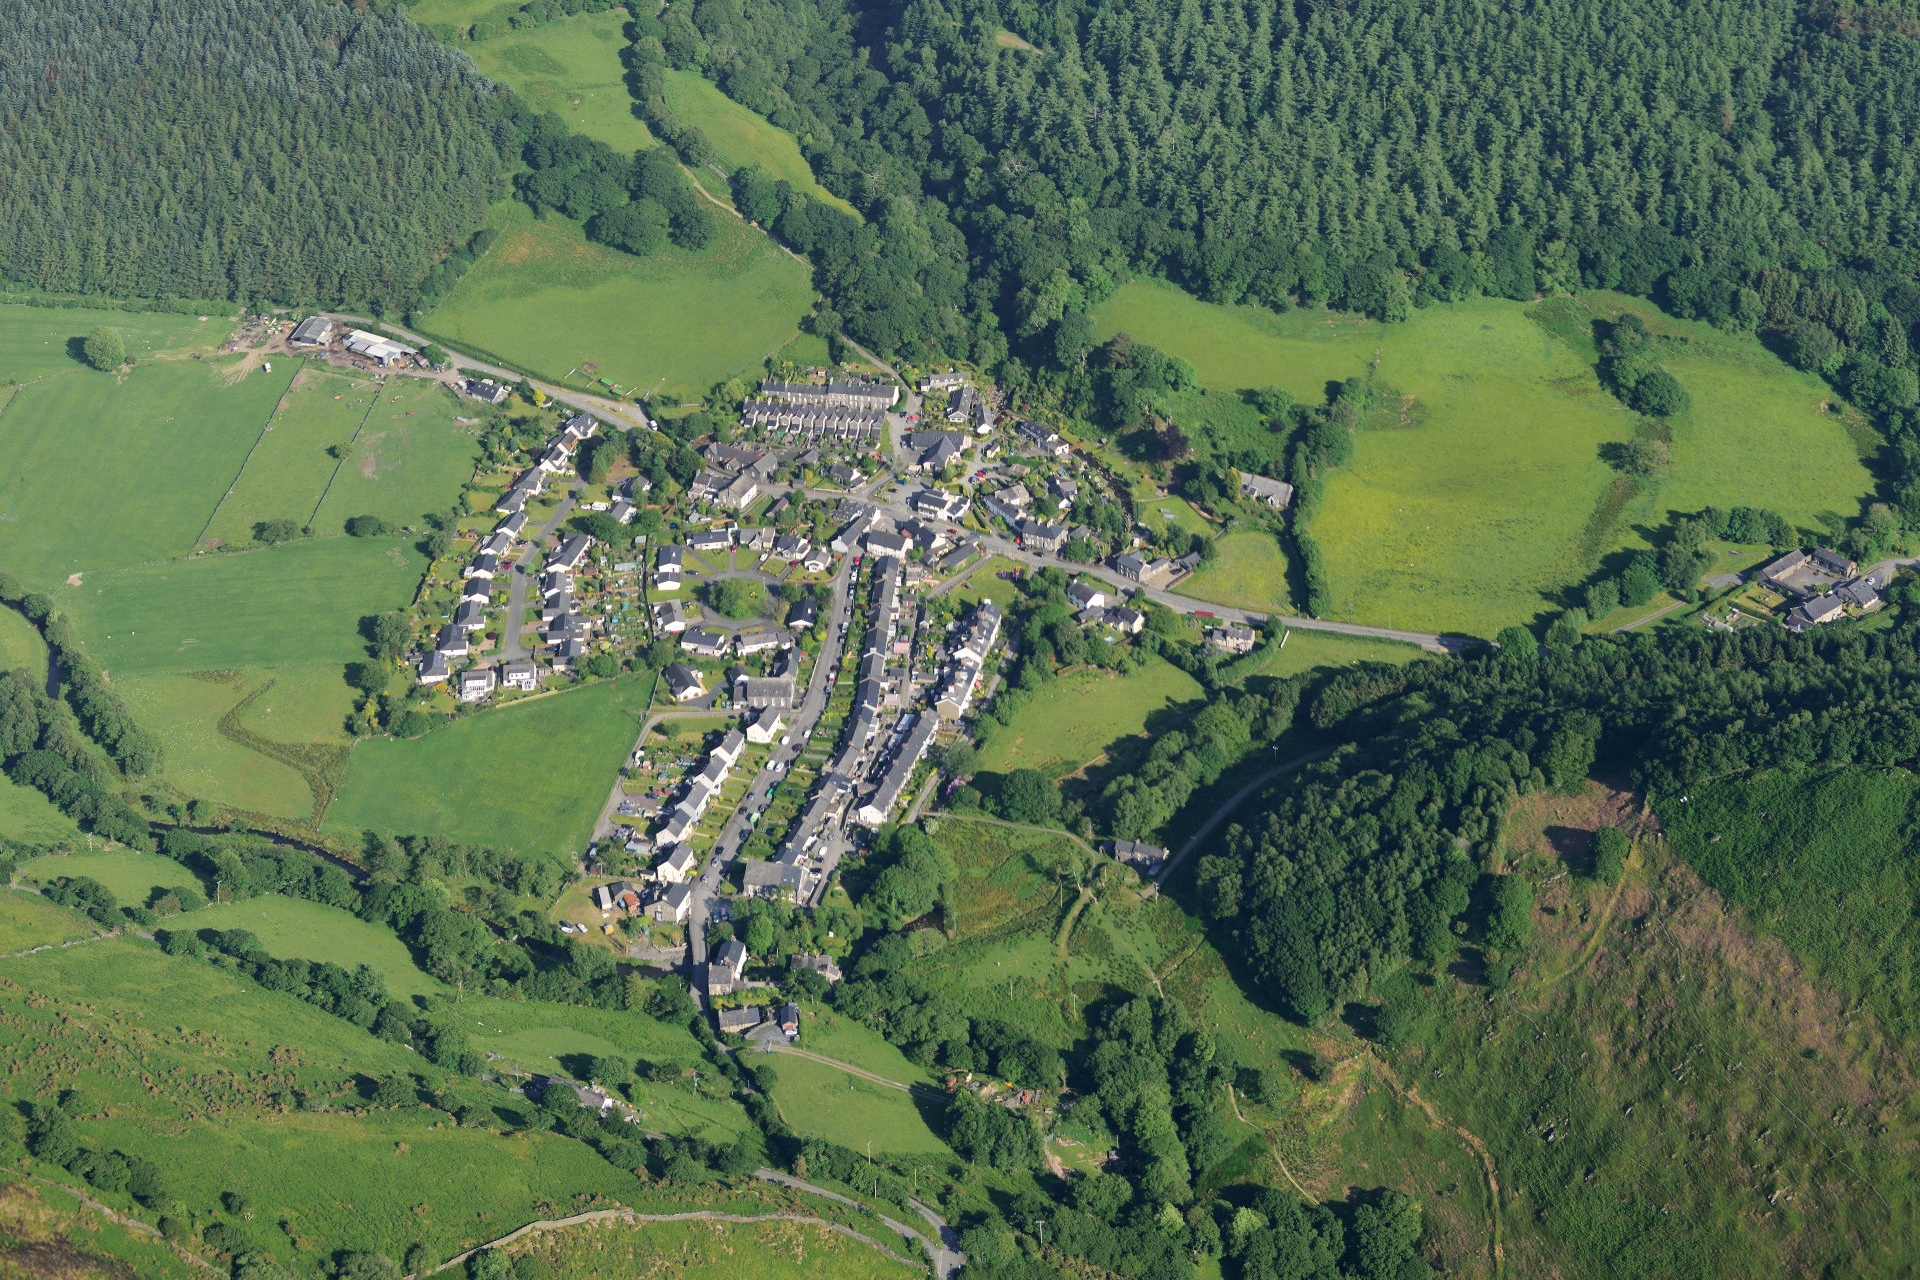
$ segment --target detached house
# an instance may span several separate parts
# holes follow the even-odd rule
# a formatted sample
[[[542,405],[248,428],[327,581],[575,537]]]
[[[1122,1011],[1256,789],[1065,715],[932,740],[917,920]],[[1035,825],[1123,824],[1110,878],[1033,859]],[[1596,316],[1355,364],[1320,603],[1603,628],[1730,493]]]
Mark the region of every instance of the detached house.
[[[492,695],[497,687],[497,677],[494,667],[480,667],[462,673],[459,684],[459,697],[462,702],[479,702]]]
[[[663,673],[673,700],[683,702],[698,698],[706,692],[697,672],[683,664],[676,663],[668,666]]]
[[[1294,492],[1293,486],[1286,482],[1243,471],[1240,476],[1239,492],[1242,497],[1257,501],[1275,509],[1285,509],[1289,504]]]

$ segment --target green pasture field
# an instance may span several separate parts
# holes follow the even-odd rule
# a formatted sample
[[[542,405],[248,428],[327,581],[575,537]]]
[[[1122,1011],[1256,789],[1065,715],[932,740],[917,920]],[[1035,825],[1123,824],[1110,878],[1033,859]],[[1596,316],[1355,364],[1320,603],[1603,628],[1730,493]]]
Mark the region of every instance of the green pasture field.
[[[272,667],[240,669],[237,674],[251,691],[271,679],[274,687],[251,704],[241,716],[241,727],[276,742],[342,745],[350,740],[344,724],[354,708],[356,692],[344,682],[342,666],[331,661],[283,663]]]
[[[99,926],[79,913],[56,905],[36,895],[17,889],[0,889],[0,955],[10,955],[36,946],[53,945],[89,937],[101,931]]]
[[[298,770],[220,734],[218,724],[259,682],[219,682],[172,671],[120,676],[114,683],[138,724],[159,736],[163,746],[161,777],[181,793],[238,808],[290,819],[304,819],[312,813],[312,791]],[[344,686],[340,668],[335,666],[333,679]]]
[[[139,313],[80,307],[44,307],[0,303],[0,384],[10,379],[23,383],[52,375],[85,373],[105,379],[89,369],[70,345],[103,325],[117,330],[125,340],[130,357],[137,363],[163,353],[171,355],[217,346],[228,334],[232,322],[222,313],[205,318],[169,313]]]
[[[0,449],[10,464],[0,471],[0,561],[32,588],[49,589],[72,573],[121,567],[189,553],[294,376],[290,363],[225,384],[223,366],[189,359],[142,363],[123,376],[63,376],[22,387],[0,416]]]
[[[1177,593],[1201,600],[1290,615],[1298,612],[1289,587],[1288,563],[1273,532],[1242,530],[1227,534],[1216,541],[1216,559],[1211,563],[1203,563],[1190,577],[1178,584]]]
[[[1858,417],[1819,376],[1793,369],[1767,350],[1752,334],[1729,335],[1703,323],[1672,320],[1647,301],[1614,294],[1591,294],[1577,299],[1592,315],[1612,319],[1631,309],[1663,340],[1656,354],[1690,392],[1692,409],[1672,422],[1671,468],[1625,513],[1625,521],[1664,522],[1670,512],[1691,513],[1708,506],[1754,505],[1772,508],[1802,530],[1832,532],[1841,521],[1857,517],[1875,484],[1853,436],[1872,437],[1862,423],[1850,434],[1847,417]]]
[[[1415,645],[1292,628],[1284,645],[1256,674],[1274,677],[1297,675],[1313,669],[1352,666],[1364,662],[1408,663],[1422,657],[1424,652]]]
[[[1212,536],[1217,528],[1184,499],[1171,495],[1164,497],[1135,494],[1139,522],[1159,533],[1170,527],[1176,527],[1189,532]]]
[[[338,796],[324,816],[325,829],[344,836],[367,829],[404,834],[439,833],[455,839],[571,857],[585,846],[619,766],[636,737],[650,677],[603,682],[494,709],[450,723],[416,740],[367,740],[356,745]]]
[[[14,782],[0,774],[0,840],[9,840],[31,845],[53,844],[82,838],[77,825],[37,790]]]
[[[705,1068],[700,1047],[683,1025],[658,1022],[643,1015],[537,1002],[469,996],[457,1004],[444,1006],[436,1024],[465,1034],[476,1051],[496,1056],[502,1066],[525,1073],[560,1073],[584,1079],[588,1072],[587,1058],[611,1055],[701,1071],[699,1084],[688,1074],[660,1084],[635,1077],[624,1089],[648,1128],[677,1135],[692,1130],[720,1142],[748,1135],[752,1127],[741,1108],[717,1089]]]
[[[406,946],[391,930],[363,921],[350,912],[303,899],[270,894],[236,902],[218,904],[176,919],[176,927],[204,930],[248,929],[257,935],[267,951],[277,958],[297,958],[315,962],[331,962],[350,970],[359,964],[368,964],[385,978],[390,994],[403,998],[444,993],[447,989],[418,967]]]
[[[175,1209],[205,1223],[220,1214],[218,1199],[229,1190],[251,1199],[253,1218],[233,1225],[301,1276],[319,1275],[339,1248],[401,1256],[417,1240],[439,1259],[507,1232],[580,1194],[644,1201],[644,1189],[581,1143],[546,1134],[501,1135],[493,1118],[483,1128],[452,1125],[445,1112],[420,1106],[367,1110],[358,1091],[365,1080],[415,1072],[443,1082],[416,1052],[382,1041],[289,995],[272,993],[206,962],[166,957],[151,943],[125,937],[16,960],[0,997],[19,1070],[10,1083],[15,1098],[42,1097],[53,1087],[75,1087],[83,1099],[73,1124],[83,1140],[155,1159],[166,1171]],[[502,1091],[455,1079],[454,1094],[515,1113],[525,1105]],[[311,1094],[322,1110],[294,1109],[295,1092]]]
[[[0,608],[0,667],[9,670],[26,669],[38,680],[43,682],[47,674],[49,657],[46,645],[38,629],[26,617],[10,607]]]
[[[1751,915],[1755,926],[1784,940],[1820,983],[1873,1010],[1888,1028],[1907,1025],[1920,993],[1920,933],[1912,916],[1920,880],[1909,846],[1917,779],[1907,772],[1838,769],[1735,778],[1689,789],[1685,804],[1676,796],[1657,802],[1673,847],[1709,884]]]
[[[771,1065],[778,1076],[771,1095],[784,1118],[799,1134],[823,1138],[862,1152],[870,1140],[875,1155],[951,1154],[922,1113],[923,1108],[935,1114],[944,1107],[944,1099],[920,1097],[855,1076],[835,1066],[791,1054],[750,1052],[745,1056],[750,1063]]]
[[[551,1269],[545,1273],[577,1280],[625,1280],[658,1274],[665,1261],[671,1259],[671,1273],[680,1280],[912,1280],[925,1273],[920,1266],[900,1265],[869,1246],[815,1224],[781,1221],[741,1224],[691,1221],[600,1227],[536,1235],[511,1247],[515,1258],[535,1258]],[[888,1236],[883,1242],[904,1255],[900,1242]],[[742,1205],[739,1212],[751,1214],[754,1210]]]
[[[774,178],[786,180],[796,189],[858,218],[860,213],[848,202],[819,185],[795,138],[748,108],[728,98],[715,84],[692,70],[668,70],[665,74],[665,94],[668,106],[684,125],[696,127],[706,134],[722,167],[729,171],[757,163]],[[710,175],[702,174],[702,180],[711,186]]]
[[[1154,658],[1139,670],[1124,676],[1098,669],[1080,669],[1061,675],[1027,696],[1012,723],[997,728],[980,753],[980,769],[1004,773],[1020,767],[1036,768],[1053,777],[1071,774],[1106,751],[1116,740],[1173,727],[1204,700],[1200,686],[1185,672],[1162,659]]]
[[[538,111],[557,113],[573,131],[603,142],[626,155],[656,145],[651,132],[635,114],[620,56],[626,45],[623,29],[629,18],[624,10],[570,16],[533,29],[511,30],[486,42],[462,41],[456,46],[470,55],[483,73],[516,92]],[[415,21],[471,21],[501,7],[493,0],[483,0],[478,4],[459,4],[460,16],[438,16],[456,5],[435,3],[414,8]]]
[[[143,905],[155,891],[185,886],[210,893],[187,868],[165,856],[128,850],[88,851],[83,847],[70,854],[42,856],[23,863],[16,873],[17,878],[44,885],[62,877],[89,877],[99,882],[115,895],[120,906]],[[183,920],[199,917],[179,917]]]
[[[1617,547],[1644,545],[1634,526],[1663,524],[1668,511],[1710,501],[1775,506],[1791,519],[1809,521],[1820,511],[1856,510],[1868,480],[1838,418],[1814,416],[1812,386],[1770,357],[1753,340],[1712,342],[1688,327],[1689,345],[1669,363],[1699,386],[1694,410],[1676,424],[1673,468],[1622,510],[1600,447],[1631,438],[1637,419],[1601,387],[1577,332],[1564,342],[1553,322],[1530,320],[1527,305],[1490,299],[1421,309],[1402,325],[1317,309],[1287,313],[1205,304],[1162,282],[1135,281],[1124,287],[1095,314],[1102,335],[1122,330],[1193,362],[1203,384],[1223,392],[1279,384],[1307,403],[1321,403],[1327,381],[1367,375],[1378,353],[1377,385],[1402,401],[1377,405],[1356,437],[1355,461],[1331,476],[1310,528],[1325,558],[1335,618],[1373,624],[1490,634],[1502,625],[1531,621],[1591,572],[1599,556]],[[1753,454],[1756,419],[1772,453]],[[1773,468],[1775,455],[1806,471]]]
[[[380,387],[373,380],[334,372],[317,363],[303,363],[239,476],[210,521],[206,537],[209,544],[250,542],[255,522],[286,518],[302,528],[311,523],[338,462],[326,451],[351,442]]]
[[[314,521],[321,534],[340,532],[348,518],[369,513],[397,525],[420,529],[427,515],[446,511],[461,499],[461,486],[471,477],[479,450],[476,427],[459,424],[454,418],[467,415],[451,390],[425,378],[389,378],[348,456],[338,468]]]
[[[578,224],[557,216],[540,221],[518,203],[495,207],[500,239],[421,324],[450,343],[483,349],[555,380],[592,372],[626,388],[692,398],[704,394],[713,383],[754,367],[791,338],[814,299],[808,268],[733,217],[718,217],[715,242],[695,253],[668,246],[652,257],[640,258],[588,242]]]
[[[1010,605],[1018,594],[1018,588],[1013,582],[998,578],[999,573],[1020,567],[1019,563],[1006,557],[995,555],[981,562],[960,582],[951,589],[955,599],[968,604],[976,604],[984,600],[990,600],[1003,609]]]
[[[802,1048],[902,1083],[934,1083],[934,1073],[927,1068],[912,1062],[899,1050],[866,1025],[823,1006],[808,1004],[804,1012]]]
[[[340,537],[303,540],[278,547],[88,576],[82,584],[62,590],[59,599],[81,630],[90,653],[114,675],[171,671],[212,670],[328,659],[341,664],[366,656],[359,625],[361,617],[408,605],[420,580],[425,561],[411,543],[396,539]]]

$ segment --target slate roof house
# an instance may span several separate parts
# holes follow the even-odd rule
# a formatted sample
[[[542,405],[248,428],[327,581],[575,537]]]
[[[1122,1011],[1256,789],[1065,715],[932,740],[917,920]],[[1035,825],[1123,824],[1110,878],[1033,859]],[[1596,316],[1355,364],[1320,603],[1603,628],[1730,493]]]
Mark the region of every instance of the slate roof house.
[[[1283,509],[1288,506],[1293,495],[1293,486],[1286,482],[1252,473],[1241,472],[1239,490],[1241,496],[1260,502],[1272,508]]]
[[[697,672],[683,664],[676,663],[668,666],[663,673],[671,695],[677,701],[687,701],[702,696],[705,690]]]

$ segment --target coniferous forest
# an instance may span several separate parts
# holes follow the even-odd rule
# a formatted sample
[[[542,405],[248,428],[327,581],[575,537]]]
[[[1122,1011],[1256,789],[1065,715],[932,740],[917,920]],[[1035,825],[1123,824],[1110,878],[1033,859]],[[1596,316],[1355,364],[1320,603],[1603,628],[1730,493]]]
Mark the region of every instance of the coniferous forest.
[[[921,340],[973,341],[977,360],[1010,349],[1028,365],[1075,365],[1092,346],[1084,311],[1129,269],[1162,271],[1214,302],[1324,303],[1394,319],[1422,302],[1485,294],[1518,298],[1582,284],[1653,296],[1676,315],[1798,336],[1865,406],[1886,416],[1911,408],[1919,175],[1912,141],[1920,127],[1920,20],[1900,7],[1732,3],[1537,4],[1468,0],[1436,6],[1393,0],[1301,5],[917,0],[891,10],[834,0],[698,1],[636,22],[635,60],[701,67],[734,97],[802,136],[821,180],[880,220],[878,254],[894,239],[968,258],[929,265],[921,298],[828,292],[862,340],[912,351]],[[912,307],[944,317],[949,334],[905,333],[898,320]]]
[[[437,258],[471,235],[504,177],[495,131],[499,92],[466,61],[402,18],[376,16],[319,0],[198,0],[190,6],[143,0],[14,0],[6,6],[0,57],[0,216],[0,281],[21,289],[151,298],[322,300],[349,305],[401,305],[415,297]]]

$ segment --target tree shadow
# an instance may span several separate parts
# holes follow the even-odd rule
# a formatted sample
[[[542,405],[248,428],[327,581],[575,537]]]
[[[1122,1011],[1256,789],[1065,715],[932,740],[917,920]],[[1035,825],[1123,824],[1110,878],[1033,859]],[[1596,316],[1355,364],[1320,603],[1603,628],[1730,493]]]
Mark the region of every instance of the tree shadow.
[[[75,336],[69,338],[65,345],[66,354],[78,364],[90,367],[85,352],[85,336]]]

